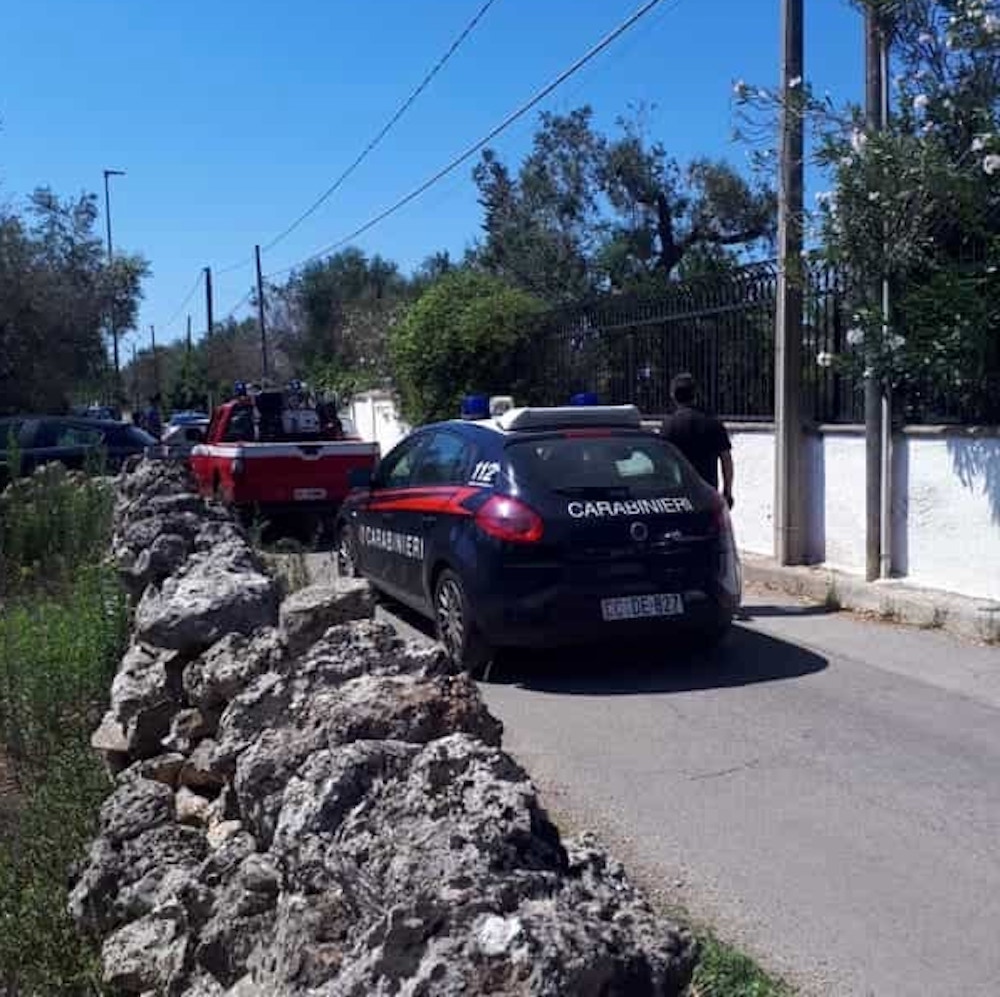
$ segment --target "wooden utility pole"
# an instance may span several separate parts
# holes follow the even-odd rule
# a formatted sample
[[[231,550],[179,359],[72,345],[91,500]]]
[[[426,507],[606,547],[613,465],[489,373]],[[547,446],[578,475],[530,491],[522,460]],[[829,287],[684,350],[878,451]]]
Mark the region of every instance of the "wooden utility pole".
[[[150,326],[150,337],[153,367],[154,383],[154,397],[159,397],[160,393],[160,386],[159,365],[155,335],[155,327],[152,323]]]
[[[778,267],[775,348],[775,428],[776,458],[774,523],[776,560],[783,565],[802,563],[805,546],[805,480],[803,476],[802,385],[804,160],[804,121],[802,103],[804,64],[804,21],[803,0],[782,0],[782,91],[778,207]]]
[[[192,330],[191,332],[192,320],[191,315],[187,315],[186,332],[186,353],[188,361],[190,361],[192,350]]]
[[[262,388],[265,384],[268,377],[268,362],[265,317],[265,307],[261,263],[260,246],[256,244],[255,249],[257,288],[257,297],[259,324],[261,340],[262,378]]]
[[[211,337],[213,329],[213,304],[212,281],[212,272],[209,266],[204,266],[205,282],[205,292],[206,300],[205,304],[206,316],[206,334]]]
[[[891,441],[886,439],[887,432],[891,432],[891,421],[887,416],[888,404],[878,374],[872,373],[865,378],[866,507],[866,579],[871,581],[889,573],[887,532],[889,527],[888,477],[885,466],[885,460]],[[865,12],[866,126],[870,132],[881,131],[887,123],[886,56],[887,52],[883,27],[876,12],[869,5]],[[871,293],[874,300],[880,300],[883,311],[883,326],[887,319],[888,296],[886,281],[876,278]]]

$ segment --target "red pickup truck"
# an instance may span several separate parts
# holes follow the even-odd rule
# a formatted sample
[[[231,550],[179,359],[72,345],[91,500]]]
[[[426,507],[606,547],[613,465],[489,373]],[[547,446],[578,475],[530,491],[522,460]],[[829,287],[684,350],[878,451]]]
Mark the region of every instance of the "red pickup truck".
[[[260,395],[239,397],[216,408],[203,440],[192,448],[190,461],[200,494],[246,510],[323,512],[335,509],[349,492],[352,472],[373,470],[379,455],[378,444],[365,442],[351,432],[345,433],[338,419],[324,420],[314,409],[288,408],[288,400],[278,391]]]

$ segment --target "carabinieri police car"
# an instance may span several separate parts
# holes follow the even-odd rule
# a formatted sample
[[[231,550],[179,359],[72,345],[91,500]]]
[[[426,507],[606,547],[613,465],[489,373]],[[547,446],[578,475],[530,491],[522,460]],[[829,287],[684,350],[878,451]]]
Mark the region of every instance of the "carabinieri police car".
[[[374,587],[434,621],[440,639],[451,658],[475,673],[484,670],[498,648],[551,646],[607,639],[656,636],[681,628],[707,643],[718,641],[730,625],[741,595],[740,569],[726,504],[669,442],[642,428],[637,408],[586,404],[546,408],[508,408],[510,401],[475,397],[463,404],[463,418],[421,427],[396,446],[345,500],[338,517],[338,556],[342,572],[366,576]]]

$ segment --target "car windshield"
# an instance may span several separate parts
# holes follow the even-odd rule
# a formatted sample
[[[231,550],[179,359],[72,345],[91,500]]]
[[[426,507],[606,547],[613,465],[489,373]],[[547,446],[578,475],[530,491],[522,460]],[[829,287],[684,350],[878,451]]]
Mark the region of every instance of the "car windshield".
[[[540,486],[560,494],[613,494],[627,496],[640,496],[684,489],[694,484],[692,472],[672,447],[652,437],[609,436],[555,436],[514,442],[507,446],[508,466],[515,480]]]

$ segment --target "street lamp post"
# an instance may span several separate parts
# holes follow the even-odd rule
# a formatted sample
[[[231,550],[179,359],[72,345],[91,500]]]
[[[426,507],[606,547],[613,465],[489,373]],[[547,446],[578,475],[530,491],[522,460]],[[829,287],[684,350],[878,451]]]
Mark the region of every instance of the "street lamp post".
[[[113,347],[114,385],[115,402],[120,389],[119,344],[114,312],[115,294],[113,262],[112,226],[110,208],[109,185],[109,176],[125,176],[125,171],[103,169],[106,217],[107,245],[109,276],[111,287],[109,310],[109,326]]]

